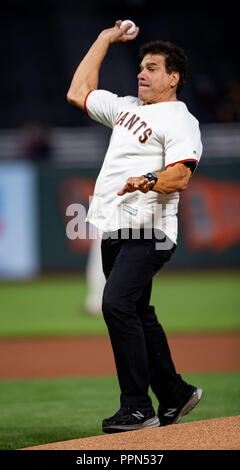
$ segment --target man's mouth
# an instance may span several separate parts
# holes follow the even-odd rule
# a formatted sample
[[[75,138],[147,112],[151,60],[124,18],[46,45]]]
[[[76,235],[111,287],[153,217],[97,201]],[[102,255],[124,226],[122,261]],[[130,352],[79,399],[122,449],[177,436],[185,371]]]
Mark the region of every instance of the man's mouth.
[[[146,88],[150,86],[150,85],[143,82],[139,82],[138,84],[138,88]]]

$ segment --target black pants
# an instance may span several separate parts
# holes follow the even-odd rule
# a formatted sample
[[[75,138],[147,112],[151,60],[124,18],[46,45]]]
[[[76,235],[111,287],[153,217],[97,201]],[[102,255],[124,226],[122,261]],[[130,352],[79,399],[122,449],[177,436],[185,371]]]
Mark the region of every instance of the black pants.
[[[166,246],[166,236],[160,246],[154,235],[149,239],[144,239],[142,231],[139,239],[114,239],[116,234],[112,236],[105,233],[102,242],[102,252],[103,270],[107,280],[103,296],[103,315],[108,328],[115,360],[121,393],[120,407],[149,408],[153,405],[148,394],[149,384],[157,397],[161,405],[166,406],[176,402],[183,393],[187,385],[176,371],[171,356],[166,337],[162,327],[159,323],[153,307],[149,305],[153,277],[170,257],[177,247],[169,240],[171,247]],[[159,245],[162,249],[156,249]]]

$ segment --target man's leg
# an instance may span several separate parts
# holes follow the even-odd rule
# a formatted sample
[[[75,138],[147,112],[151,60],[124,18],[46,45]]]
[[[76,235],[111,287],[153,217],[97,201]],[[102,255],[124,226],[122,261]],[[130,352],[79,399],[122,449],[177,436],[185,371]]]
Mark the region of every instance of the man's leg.
[[[103,314],[108,327],[113,349],[121,392],[121,409],[115,415],[110,418],[103,420],[103,432],[116,432],[158,426],[159,422],[151,405],[151,401],[148,393],[149,381],[160,401],[164,403],[164,407],[159,407],[158,414],[161,426],[177,422],[197,404],[201,397],[202,390],[186,384],[176,372],[173,364],[165,335],[155,316],[154,308],[148,306],[148,315],[145,314],[146,310],[139,307],[144,305],[144,299],[149,303],[152,277],[171,256],[175,248],[155,253],[155,241],[115,240],[110,239],[102,243],[103,267],[107,279],[103,299]],[[178,397],[184,393],[174,409],[167,407],[168,400],[167,391],[174,397],[174,406]],[[189,386],[189,393],[186,398],[185,391]]]
[[[144,291],[154,275],[169,258],[174,250],[173,248],[155,253],[155,240],[113,240],[109,239],[102,242],[103,266],[107,279],[103,297],[103,314],[108,327],[115,359],[121,391],[121,406],[135,406],[146,408],[151,406],[151,401],[148,395],[148,388],[150,380],[149,371],[149,354],[154,356],[154,348],[149,348],[149,353],[146,348],[146,339],[150,344],[152,335],[155,344],[159,343],[159,337],[164,344],[162,358],[162,369],[164,364],[164,360],[168,361],[168,375],[173,375],[172,381],[178,383],[175,388],[181,388],[182,384],[181,378],[177,376],[170,358],[165,359],[168,353],[170,355],[164,333],[158,323],[158,333],[156,334],[152,325],[143,327],[143,322],[137,311],[137,305],[142,296]],[[111,269],[109,269],[111,260]]]
[[[168,346],[167,339],[162,327],[159,323],[153,307],[149,305],[152,285],[151,281],[145,288],[143,293],[138,302],[138,314],[142,321],[144,332],[149,364],[150,382],[151,387],[159,401],[158,415],[161,426],[177,423],[199,403],[202,395],[202,389],[186,383],[176,371],[172,360],[170,351]]]
[[[140,296],[145,284],[145,276],[141,275],[139,280],[139,271],[136,265],[136,258],[139,258],[138,266],[143,264],[143,256],[145,247],[141,248],[140,240],[116,240],[106,239],[102,243],[103,269],[107,279],[104,291],[102,308],[104,317],[108,328],[115,360],[121,393],[121,407],[126,408],[130,407],[135,409],[139,408],[143,409],[152,408],[152,402],[148,395],[149,381],[147,354],[144,335],[141,321],[136,314],[136,300]]]
[[[153,391],[162,405],[166,406],[170,403],[175,402],[184,394],[188,387],[179,374],[177,374],[175,368],[171,355],[169,347],[165,333],[161,325],[158,320],[153,307],[149,305],[152,287],[152,280],[146,286],[137,304],[137,313],[142,323],[147,351],[150,377],[150,384]]]

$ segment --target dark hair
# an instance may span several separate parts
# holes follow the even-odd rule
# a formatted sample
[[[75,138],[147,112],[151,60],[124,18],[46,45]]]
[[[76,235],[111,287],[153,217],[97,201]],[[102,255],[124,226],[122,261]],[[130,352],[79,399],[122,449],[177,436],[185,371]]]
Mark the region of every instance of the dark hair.
[[[177,85],[177,91],[179,94],[182,90],[186,82],[187,72],[187,58],[183,49],[170,42],[159,41],[154,41],[144,44],[140,48],[139,55],[142,60],[144,56],[148,54],[159,54],[165,56],[165,67],[168,74],[175,72],[175,71],[179,73],[179,81]]]

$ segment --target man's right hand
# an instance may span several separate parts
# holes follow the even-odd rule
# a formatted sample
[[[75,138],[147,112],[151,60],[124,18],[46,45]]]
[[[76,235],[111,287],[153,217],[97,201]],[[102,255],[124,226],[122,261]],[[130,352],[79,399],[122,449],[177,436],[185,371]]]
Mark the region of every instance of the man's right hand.
[[[84,110],[86,97],[90,91],[98,88],[99,71],[105,56],[111,44],[120,42],[124,42],[135,39],[139,32],[139,28],[136,26],[136,31],[132,34],[127,35],[127,30],[131,27],[131,23],[127,24],[121,29],[120,26],[123,20],[117,20],[114,27],[102,31],[85,56],[80,63],[73,77],[67,96],[68,102],[75,106],[77,106]]]
[[[119,28],[122,22],[122,20],[119,20],[115,22],[115,26],[111,28],[104,30],[100,33],[99,37],[106,39],[110,45],[111,44],[120,42],[124,42],[135,39],[139,32],[139,27],[136,27],[136,28],[135,32],[131,34],[127,34],[128,29],[130,29],[131,25],[131,23],[126,24],[123,28]]]

